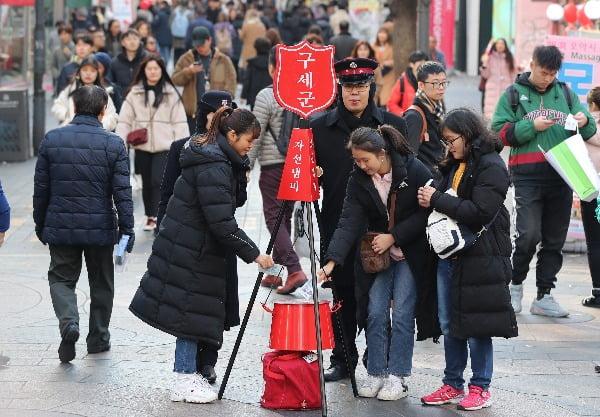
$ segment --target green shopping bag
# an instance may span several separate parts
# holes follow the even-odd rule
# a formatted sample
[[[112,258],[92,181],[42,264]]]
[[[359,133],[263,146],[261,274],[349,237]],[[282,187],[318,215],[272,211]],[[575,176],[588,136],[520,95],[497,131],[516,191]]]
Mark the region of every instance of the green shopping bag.
[[[593,165],[581,135],[577,133],[547,151],[538,146],[543,153],[546,159],[550,164],[570,187],[578,195],[580,199],[589,202],[598,196],[600,188],[600,178]]]

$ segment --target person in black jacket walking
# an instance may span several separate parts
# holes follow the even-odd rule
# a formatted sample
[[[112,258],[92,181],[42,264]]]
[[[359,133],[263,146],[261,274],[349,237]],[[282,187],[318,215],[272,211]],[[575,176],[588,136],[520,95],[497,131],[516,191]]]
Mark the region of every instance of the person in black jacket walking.
[[[373,101],[376,89],[373,82],[374,72],[378,65],[376,61],[363,58],[352,58],[336,62],[335,67],[339,83],[337,106],[311,120],[317,164],[324,170],[319,182],[324,191],[321,218],[319,225],[321,237],[321,255],[325,255],[325,251],[337,226],[344,200],[347,182],[354,164],[347,143],[352,131],[360,127],[369,127],[376,128],[384,124],[389,124],[396,128],[403,136],[407,137],[407,126],[402,118],[379,109]],[[355,343],[357,328],[356,316],[354,250],[348,256],[344,265],[336,268],[332,274],[338,299],[342,301],[343,306],[339,312],[349,351],[350,357],[346,358],[341,337],[342,331],[337,320],[333,321],[335,329],[335,347],[332,352],[330,369],[325,373],[325,381],[335,381],[347,377],[349,371],[348,366],[355,367],[358,361],[358,354]],[[365,273],[358,267],[355,273],[360,274]]]
[[[152,326],[177,337],[174,368],[177,377],[171,392],[171,400],[199,403],[211,402],[217,399],[208,382],[197,370],[196,357],[199,342],[218,349],[222,346],[226,315],[227,272],[226,261],[228,247],[247,263],[254,261],[264,268],[274,266],[271,256],[261,253],[256,245],[238,226],[234,216],[237,203],[240,176],[245,176],[247,166],[244,158],[261,130],[256,119],[250,111],[223,106],[215,112],[211,128],[206,135],[193,137],[185,146],[180,157],[182,172],[176,183],[148,261],[148,268],[130,305],[130,310],[140,319]]]
[[[372,242],[373,251],[378,254],[384,253],[391,258],[389,267],[373,275],[364,275],[356,279],[364,279],[367,297],[360,298],[359,311],[368,311],[366,318],[366,337],[369,350],[367,369],[368,375],[359,388],[359,395],[365,397],[376,397],[381,400],[397,400],[408,395],[407,378],[411,375],[414,340],[415,309],[417,301],[417,282],[424,288],[428,248],[425,232],[428,210],[420,206],[415,197],[418,187],[423,186],[431,177],[431,173],[414,155],[406,139],[393,127],[386,125],[376,129],[361,127],[351,133],[349,145],[355,165],[348,182],[344,204],[339,223],[327,250],[326,263],[319,272],[320,279],[327,279],[336,265],[342,265],[355,243],[366,230],[378,233]],[[390,328],[390,304],[393,297],[394,302],[392,323]],[[432,274],[430,281],[435,281]]]
[[[147,54],[141,43],[141,35],[134,29],[129,29],[121,35],[121,44],[123,51],[113,58],[110,67],[110,76],[107,77],[118,87],[120,96],[124,98],[142,62]],[[120,108],[117,108],[117,112],[120,112]]]
[[[259,91],[273,83],[272,77],[269,71],[269,54],[271,50],[271,43],[267,37],[258,37],[254,42],[254,47],[257,54],[255,57],[248,59],[247,66],[244,76],[243,86],[241,94],[241,98],[245,99],[251,110],[254,110],[254,105],[256,97]]]
[[[101,123],[109,97],[103,88],[93,85],[78,88],[72,95],[76,115],[69,125],[48,132],[41,143],[34,178],[33,213],[36,234],[41,242],[49,245],[51,260],[48,275],[51,296],[62,339],[58,351],[60,362],[70,362],[75,356],[75,343],[79,337],[79,319],[75,289],[81,271],[82,253],[85,257],[88,274],[91,302],[89,314],[89,332],[86,340],[88,353],[99,353],[110,349],[110,334],[108,329],[112,311],[114,292],[113,248],[122,235],[129,235],[128,253],[132,250],[135,236],[133,230],[134,225],[132,196],[129,176],[128,159],[123,140],[116,135],[105,130]]]
[[[329,40],[329,44],[335,46],[335,61],[342,60],[350,56],[353,49],[358,41],[359,40],[351,36],[349,29],[349,22],[346,20],[342,20],[339,25],[340,29],[340,33],[334,36]]]
[[[158,44],[159,52],[165,63],[165,65],[168,65],[171,53],[172,37],[171,31],[169,24],[171,13],[170,5],[167,1],[163,0],[158,3],[158,7],[154,5],[151,9],[154,17],[151,23],[152,31]]]
[[[509,184],[509,178],[506,166],[499,154],[503,146],[498,138],[493,136],[485,127],[481,117],[467,109],[457,109],[448,113],[441,126],[442,139],[450,152],[440,168],[444,176],[438,191],[429,185],[418,190],[419,205],[431,207],[467,226],[475,233],[487,225],[473,246],[458,253],[456,257],[438,260],[438,312],[441,329],[444,335],[444,346],[446,362],[442,387],[421,399],[424,404],[431,405],[458,403],[458,410],[477,410],[491,405],[489,388],[493,370],[493,352],[492,337],[516,337],[518,333],[516,318],[512,307],[508,285],[511,279],[511,243],[509,233],[509,215],[504,203]],[[463,375],[469,355],[471,359],[472,377],[470,381],[468,396],[464,396],[464,382]],[[454,195],[445,191],[452,188]]]

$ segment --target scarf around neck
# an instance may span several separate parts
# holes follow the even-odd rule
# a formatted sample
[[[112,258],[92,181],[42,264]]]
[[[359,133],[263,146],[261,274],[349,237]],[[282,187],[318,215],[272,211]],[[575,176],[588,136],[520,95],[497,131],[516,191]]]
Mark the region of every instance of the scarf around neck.
[[[344,106],[342,101],[338,106],[338,110],[340,117],[346,124],[352,132],[359,127],[378,127],[376,120],[374,125],[373,122],[373,116],[374,102],[370,99],[366,108],[361,116],[357,117],[353,114]]]
[[[425,94],[423,90],[418,90],[416,94],[415,99],[419,101],[422,104],[429,109],[431,113],[435,116],[437,124],[439,124],[444,115],[444,110],[443,106],[442,101],[436,102],[432,100]]]

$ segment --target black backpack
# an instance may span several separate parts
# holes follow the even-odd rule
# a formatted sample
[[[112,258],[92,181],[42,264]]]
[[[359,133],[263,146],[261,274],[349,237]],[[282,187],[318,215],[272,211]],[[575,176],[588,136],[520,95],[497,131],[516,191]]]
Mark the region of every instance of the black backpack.
[[[509,100],[512,111],[516,114],[517,109],[520,103],[519,97],[519,93],[517,89],[513,83],[506,90]],[[572,98],[571,91],[567,84],[559,81],[558,83],[561,87],[566,100],[570,111],[572,110],[573,99]]]
[[[282,115],[282,122],[280,131],[277,137],[270,125],[267,125],[267,129],[275,142],[277,147],[279,151],[283,156],[287,156],[292,129],[298,127],[299,123],[300,116],[284,108]]]

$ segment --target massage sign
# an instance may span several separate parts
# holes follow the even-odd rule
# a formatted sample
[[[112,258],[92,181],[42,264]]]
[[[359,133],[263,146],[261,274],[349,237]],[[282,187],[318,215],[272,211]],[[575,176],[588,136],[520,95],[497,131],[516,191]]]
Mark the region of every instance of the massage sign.
[[[334,46],[318,47],[304,41],[294,46],[277,45],[277,64],[275,70],[273,88],[275,98],[279,105],[305,119],[317,112],[327,109],[335,99],[337,90],[335,73],[333,64]],[[318,200],[319,196],[318,174],[315,157],[312,129],[308,128],[293,128],[277,198],[283,200],[312,202]],[[300,126],[308,124],[301,120]]]

